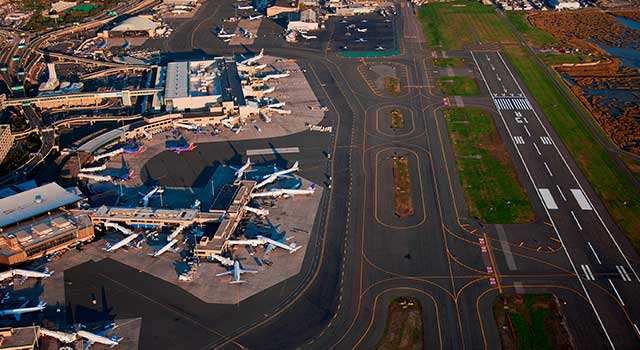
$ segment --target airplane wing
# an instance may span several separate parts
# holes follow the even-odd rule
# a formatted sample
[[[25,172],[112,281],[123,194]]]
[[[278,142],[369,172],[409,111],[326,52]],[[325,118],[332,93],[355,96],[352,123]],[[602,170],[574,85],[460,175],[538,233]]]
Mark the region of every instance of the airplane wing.
[[[216,274],[216,276],[220,276],[229,275],[233,273],[233,271],[228,271],[224,272]]]

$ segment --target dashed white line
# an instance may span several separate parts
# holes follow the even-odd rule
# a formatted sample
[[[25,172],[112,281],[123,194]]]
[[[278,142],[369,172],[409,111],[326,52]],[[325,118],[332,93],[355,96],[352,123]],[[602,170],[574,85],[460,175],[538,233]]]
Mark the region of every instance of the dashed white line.
[[[564,194],[560,188],[559,185],[556,185],[557,189],[561,195],[561,196],[566,203],[567,200]]]
[[[553,176],[553,174],[550,169],[546,162],[544,162],[544,165],[547,171],[552,178]]]
[[[596,259],[598,263],[599,264],[601,265],[602,263],[600,259],[595,250],[590,242],[587,242],[589,247]]]
[[[579,222],[574,212],[572,211],[571,210],[571,214],[579,229],[582,230],[582,227]]]
[[[636,324],[634,322],[633,327],[636,332],[639,337],[640,335],[640,330]]]
[[[541,156],[541,153],[538,147],[535,142],[533,144],[535,149],[539,156]]]
[[[612,279],[608,279],[608,280],[616,295],[618,299],[622,305],[623,306],[625,306],[625,304],[620,295],[618,291],[615,286],[611,280]]]
[[[526,125],[523,125],[525,131],[528,135],[530,137],[532,136]]]

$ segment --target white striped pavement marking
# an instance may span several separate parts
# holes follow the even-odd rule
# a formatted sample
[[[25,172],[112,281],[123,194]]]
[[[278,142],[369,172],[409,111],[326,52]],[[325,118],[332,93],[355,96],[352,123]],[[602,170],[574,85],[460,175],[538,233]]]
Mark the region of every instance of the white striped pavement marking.
[[[558,207],[549,189],[545,188],[538,188],[538,190],[543,200],[545,207],[550,210],[556,210],[559,208]]]
[[[564,201],[566,202],[567,200],[564,194],[558,185],[556,185],[557,188],[559,193],[560,193]]]
[[[553,177],[553,174],[548,166],[546,162],[543,162],[546,169],[550,176]]]
[[[516,144],[525,144],[524,138],[521,136],[514,136],[514,140]]]
[[[536,151],[539,156],[541,156],[541,153],[538,147],[535,142],[533,144]]]
[[[615,286],[611,280],[612,279],[608,279],[608,280],[616,295],[618,299],[622,305],[623,306],[625,306],[625,304],[620,295],[618,291]]]
[[[616,265],[616,267],[619,273],[624,281],[630,282],[631,280],[630,276],[629,276],[624,267],[625,266],[620,265]]]
[[[588,245],[599,264],[601,265],[602,263],[594,248],[593,247],[590,242],[586,242],[588,243]]]
[[[530,138],[532,136],[526,125],[523,125],[525,131]]]
[[[581,189],[571,189],[571,192],[578,203],[578,204],[582,210],[591,210],[593,209],[588,200]]]
[[[552,142],[551,138],[546,136],[544,136],[540,137],[540,138],[543,144],[547,145],[551,145],[552,143]]]
[[[571,214],[579,229],[582,231],[582,229],[583,229],[576,216],[574,212],[572,211],[571,210]]]
[[[581,264],[581,267],[584,273],[587,280],[595,280],[595,278],[590,269],[588,265]]]

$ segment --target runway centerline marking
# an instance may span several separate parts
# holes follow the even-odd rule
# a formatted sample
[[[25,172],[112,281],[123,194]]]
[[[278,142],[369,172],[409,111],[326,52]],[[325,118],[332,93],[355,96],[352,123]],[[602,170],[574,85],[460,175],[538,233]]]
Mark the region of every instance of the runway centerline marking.
[[[612,279],[608,279],[608,280],[616,295],[618,299],[622,305],[623,306],[625,306],[625,304],[618,291],[615,286],[611,280]]]
[[[580,230],[581,232],[583,229],[576,216],[574,212],[572,211],[571,210],[571,214],[575,222]]]
[[[556,187],[561,196],[566,203],[567,199],[559,186],[560,185],[556,185]]]
[[[536,143],[534,142],[533,141],[533,145],[538,155],[540,156],[542,155]]]
[[[600,259],[595,250],[590,242],[587,242],[590,249],[598,262],[598,264],[600,264],[601,265],[602,263]]]
[[[553,174],[550,169],[547,163],[545,162],[543,162],[546,169],[550,176],[553,177]]]

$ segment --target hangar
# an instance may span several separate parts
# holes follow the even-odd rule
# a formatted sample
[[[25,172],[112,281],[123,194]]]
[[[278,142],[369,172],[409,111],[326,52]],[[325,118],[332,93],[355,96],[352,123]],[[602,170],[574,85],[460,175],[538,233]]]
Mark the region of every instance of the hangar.
[[[102,36],[107,38],[110,37],[154,37],[156,34],[156,30],[159,26],[159,24],[144,16],[134,16],[136,17],[131,17],[125,20],[110,30],[103,32]]]

